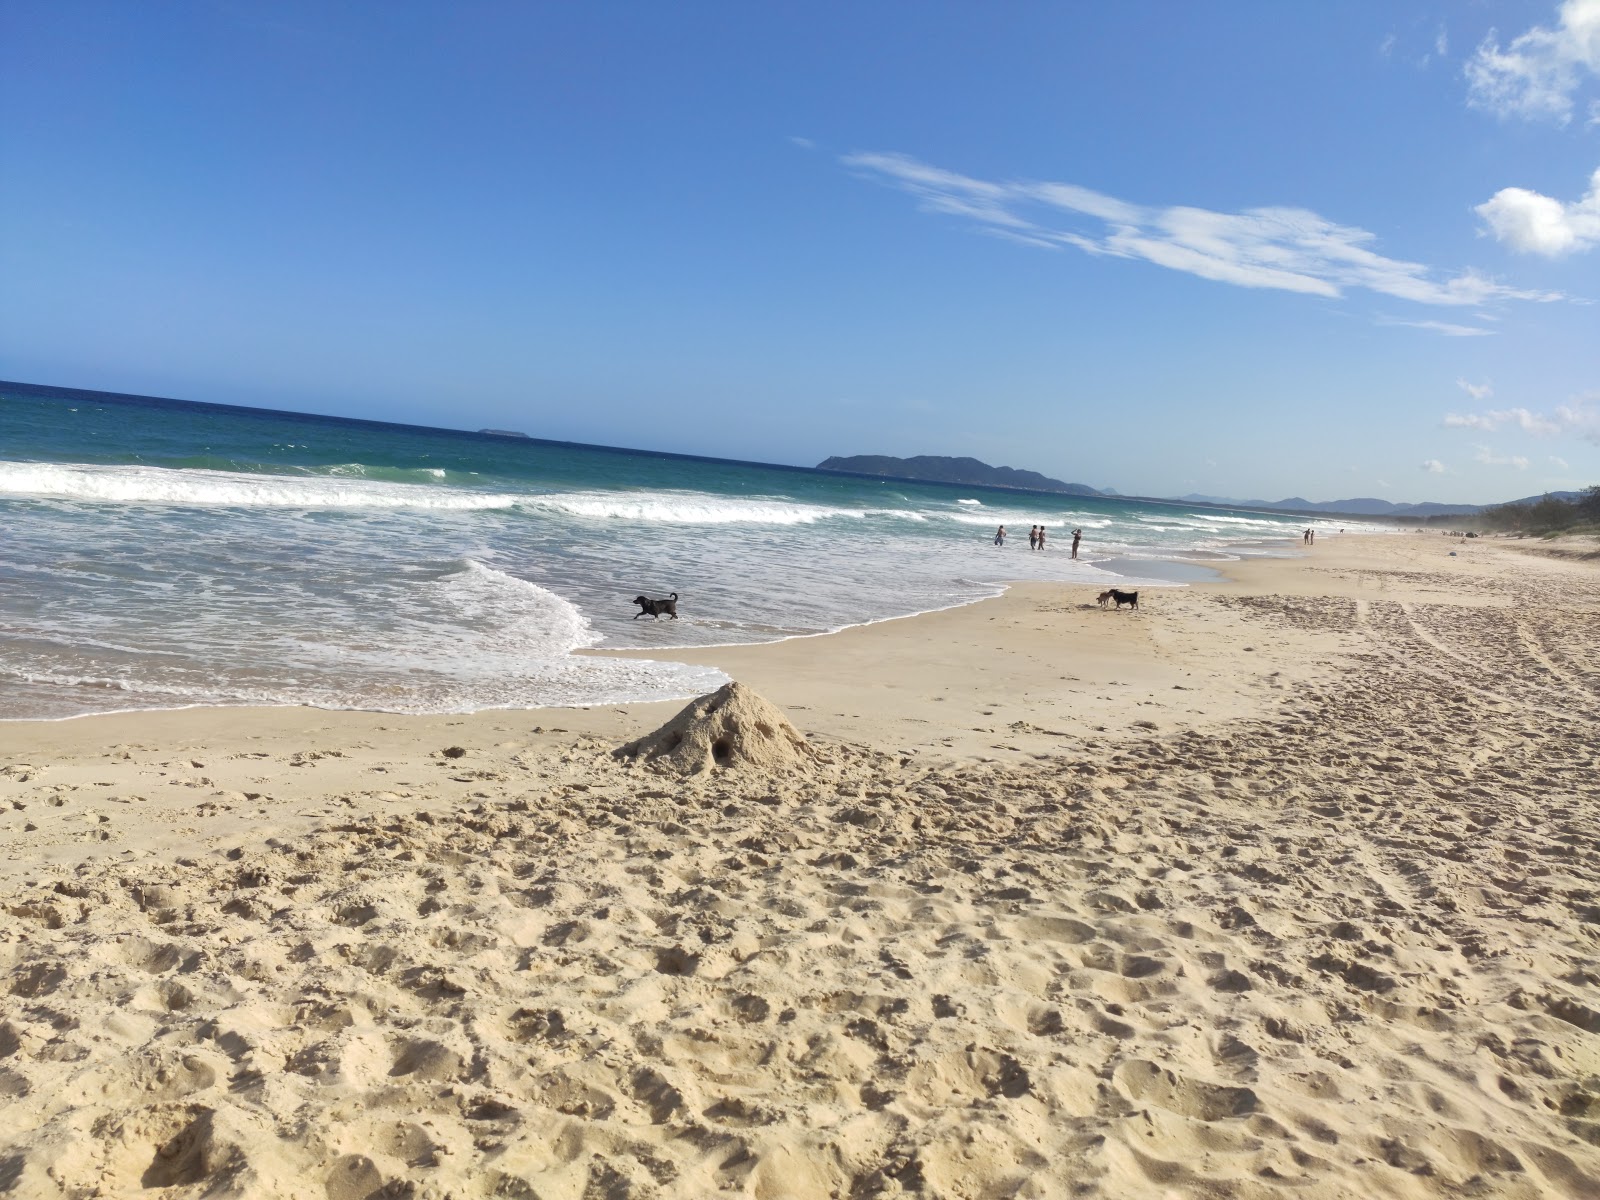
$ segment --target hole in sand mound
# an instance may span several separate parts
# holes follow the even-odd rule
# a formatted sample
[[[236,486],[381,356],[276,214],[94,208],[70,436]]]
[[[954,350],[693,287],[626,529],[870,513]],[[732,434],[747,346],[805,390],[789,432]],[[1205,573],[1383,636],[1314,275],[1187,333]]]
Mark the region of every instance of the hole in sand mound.
[[[138,1179],[144,1188],[168,1188],[200,1183],[225,1171],[235,1151],[230,1147],[218,1144],[215,1134],[213,1110],[196,1106],[167,1107],[162,1106],[138,1111],[124,1119],[118,1131],[135,1170],[139,1161],[145,1162]],[[113,1160],[122,1156],[114,1153]]]
[[[57,963],[36,962],[13,973],[9,989],[11,994],[26,999],[34,999],[49,995],[56,991],[67,976],[65,968]]]
[[[195,1001],[194,994],[182,984],[171,981],[164,981],[156,986],[154,994],[157,1004],[171,1012],[181,1012],[189,1008]]]
[[[357,902],[341,906],[334,911],[333,918],[336,923],[353,928],[357,928],[377,918],[380,914],[378,907],[374,904]]]
[[[120,956],[125,963],[153,974],[163,973],[179,965],[182,955],[179,947],[171,943],[153,943],[141,937],[133,936],[119,944]]]
[[[389,1072],[391,1077],[413,1075],[422,1080],[442,1080],[458,1077],[463,1061],[459,1055],[437,1042],[426,1040],[419,1040],[404,1044]]]
[[[326,1180],[325,1187],[328,1200],[371,1200],[409,1194],[410,1189],[386,1185],[382,1175],[372,1160],[364,1155],[347,1155],[336,1161]]]
[[[808,769],[817,762],[816,753],[780,710],[750,689],[732,681],[717,692],[695,700],[662,727],[614,751],[616,757],[644,761],[688,775],[716,770],[743,769],[790,774]]]
[[[675,976],[692,976],[698,968],[700,960],[699,956],[678,947],[658,949],[656,956],[656,969],[658,973]]]

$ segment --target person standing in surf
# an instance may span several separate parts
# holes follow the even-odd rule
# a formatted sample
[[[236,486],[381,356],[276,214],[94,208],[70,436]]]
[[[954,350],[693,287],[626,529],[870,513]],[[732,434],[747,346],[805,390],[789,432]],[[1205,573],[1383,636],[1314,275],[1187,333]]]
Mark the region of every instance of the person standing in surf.
[[[1036,524],[1030,527],[1029,542],[1031,550],[1037,550],[1039,537],[1039,528]]]
[[[1082,535],[1081,530],[1075,528],[1072,533],[1071,552],[1071,558],[1075,561],[1078,557],[1079,547]]]
[[[1004,525],[1000,525],[994,537],[994,545],[1003,547],[1006,535],[1006,531]]]
[[[1043,551],[1046,545],[1046,528],[1042,523],[1037,530],[1037,546],[1038,550]]]

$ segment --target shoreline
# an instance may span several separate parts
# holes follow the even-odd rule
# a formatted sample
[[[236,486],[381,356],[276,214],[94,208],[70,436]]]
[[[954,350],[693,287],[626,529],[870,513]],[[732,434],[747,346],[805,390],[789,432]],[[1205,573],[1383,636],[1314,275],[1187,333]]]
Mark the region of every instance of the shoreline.
[[[1093,585],[1064,581],[1012,580],[995,582],[996,591],[941,607],[864,620],[832,629],[793,634],[761,641],[716,643],[702,646],[660,647],[638,646],[583,646],[568,652],[572,655],[674,660],[679,652],[739,650],[800,640],[829,638],[853,630],[961,609],[998,598],[1014,587],[1088,587]],[[354,708],[330,708],[301,704],[178,704],[77,713],[56,717],[0,717],[0,730],[11,724],[51,723],[208,709],[289,710],[360,713],[401,717],[467,717],[484,714],[525,712],[534,713],[659,703],[684,703],[693,697],[687,695],[676,700],[603,702],[587,705],[555,705],[506,709],[488,708],[455,713],[403,713],[382,709]],[[1136,566],[1147,563],[1159,568],[1143,575],[1096,566],[1110,576],[1152,587],[1167,588],[1225,581],[1226,577],[1216,565],[1257,557],[1291,557],[1295,554],[1217,554],[1214,558],[1195,560],[1180,557],[1114,558],[1100,561]],[[1263,547],[1272,543],[1246,543]],[[1162,578],[1163,571],[1173,577]]]

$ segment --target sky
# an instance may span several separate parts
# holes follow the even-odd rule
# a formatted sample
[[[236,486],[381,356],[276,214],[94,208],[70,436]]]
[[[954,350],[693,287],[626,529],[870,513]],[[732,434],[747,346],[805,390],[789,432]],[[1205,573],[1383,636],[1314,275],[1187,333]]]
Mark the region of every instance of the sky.
[[[0,0],[0,379],[463,428],[511,428],[548,438],[805,465],[835,454],[966,455],[1130,494],[1491,502],[1600,482],[1600,0],[1063,2],[507,3]]]

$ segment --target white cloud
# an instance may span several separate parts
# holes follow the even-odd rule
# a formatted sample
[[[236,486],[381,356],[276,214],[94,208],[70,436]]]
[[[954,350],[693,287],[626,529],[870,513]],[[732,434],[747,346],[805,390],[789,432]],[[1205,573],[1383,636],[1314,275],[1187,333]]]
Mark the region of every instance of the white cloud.
[[[1445,427],[1493,431],[1510,425],[1525,433],[1546,436],[1572,436],[1600,445],[1600,390],[1573,398],[1571,402],[1558,406],[1549,414],[1536,413],[1522,407],[1518,407],[1473,414],[1448,414],[1442,422]]]
[[[1530,464],[1526,457],[1519,455],[1498,455],[1486,446],[1478,445],[1475,460],[1486,465],[1501,466],[1511,466],[1524,471]]]
[[[1591,176],[1588,192],[1579,200],[1567,203],[1531,190],[1517,187],[1504,188],[1474,210],[1485,219],[1497,240],[1507,243],[1516,251],[1554,257],[1586,250],[1600,242],[1600,169]]]
[[[1503,50],[1492,31],[1465,67],[1469,88],[1469,103],[1502,117],[1549,118],[1565,125],[1571,118],[1575,95],[1589,76],[1600,73],[1600,0],[1564,0],[1558,11],[1559,23],[1554,29],[1538,25],[1513,39]]]
[[[788,140],[794,145],[802,149],[809,150],[815,149],[816,143],[812,140],[808,138],[800,136],[790,136]]]
[[[1378,324],[1387,326],[1417,328],[1428,330],[1447,336],[1456,337],[1470,337],[1495,335],[1497,331],[1476,326],[1468,326],[1455,323],[1432,320],[1409,321],[1390,319],[1379,319]]]
[[[1378,50],[1379,54],[1386,58],[1391,56],[1397,43],[1397,38],[1395,34],[1391,33],[1383,38],[1379,45]]]
[[[1564,459],[1558,456],[1553,455],[1548,456],[1549,462],[1559,469],[1564,470],[1569,469],[1570,464]]]
[[[1446,469],[1442,463],[1436,459],[1424,460],[1420,468],[1429,473],[1436,474],[1444,474]]]
[[[1573,434],[1600,446],[1600,392],[1592,392],[1586,395],[1578,397],[1570,404],[1557,406],[1552,419],[1559,425],[1564,433]]]
[[[1489,381],[1476,385],[1463,378],[1458,378],[1457,385],[1473,399],[1479,401],[1489,398],[1493,395],[1493,387]]]
[[[1447,31],[1442,25],[1438,30],[1436,36],[1434,46],[1435,53],[1442,58],[1448,56],[1449,50],[1449,44]]]
[[[1492,431],[1507,425],[1513,425],[1525,432],[1544,435],[1557,434],[1564,430],[1558,421],[1533,413],[1525,408],[1517,407],[1501,410],[1493,410],[1480,414],[1448,414],[1443,423],[1446,427],[1471,428]]]
[[[972,220],[990,234],[1048,249],[1073,248],[1092,254],[1140,260],[1235,286],[1275,289],[1335,298],[1348,288],[1361,288],[1417,303],[1469,307],[1503,299],[1557,300],[1560,294],[1509,288],[1470,270],[1442,278],[1425,265],[1387,258],[1372,249],[1376,236],[1360,228],[1338,225],[1305,208],[1261,207],[1228,214],[1184,205],[1152,209],[1072,184],[1028,181],[991,182],[940,169],[899,153],[857,153],[842,158],[844,164],[916,197],[924,210]],[[1470,337],[1486,332],[1460,326],[1442,331]]]

